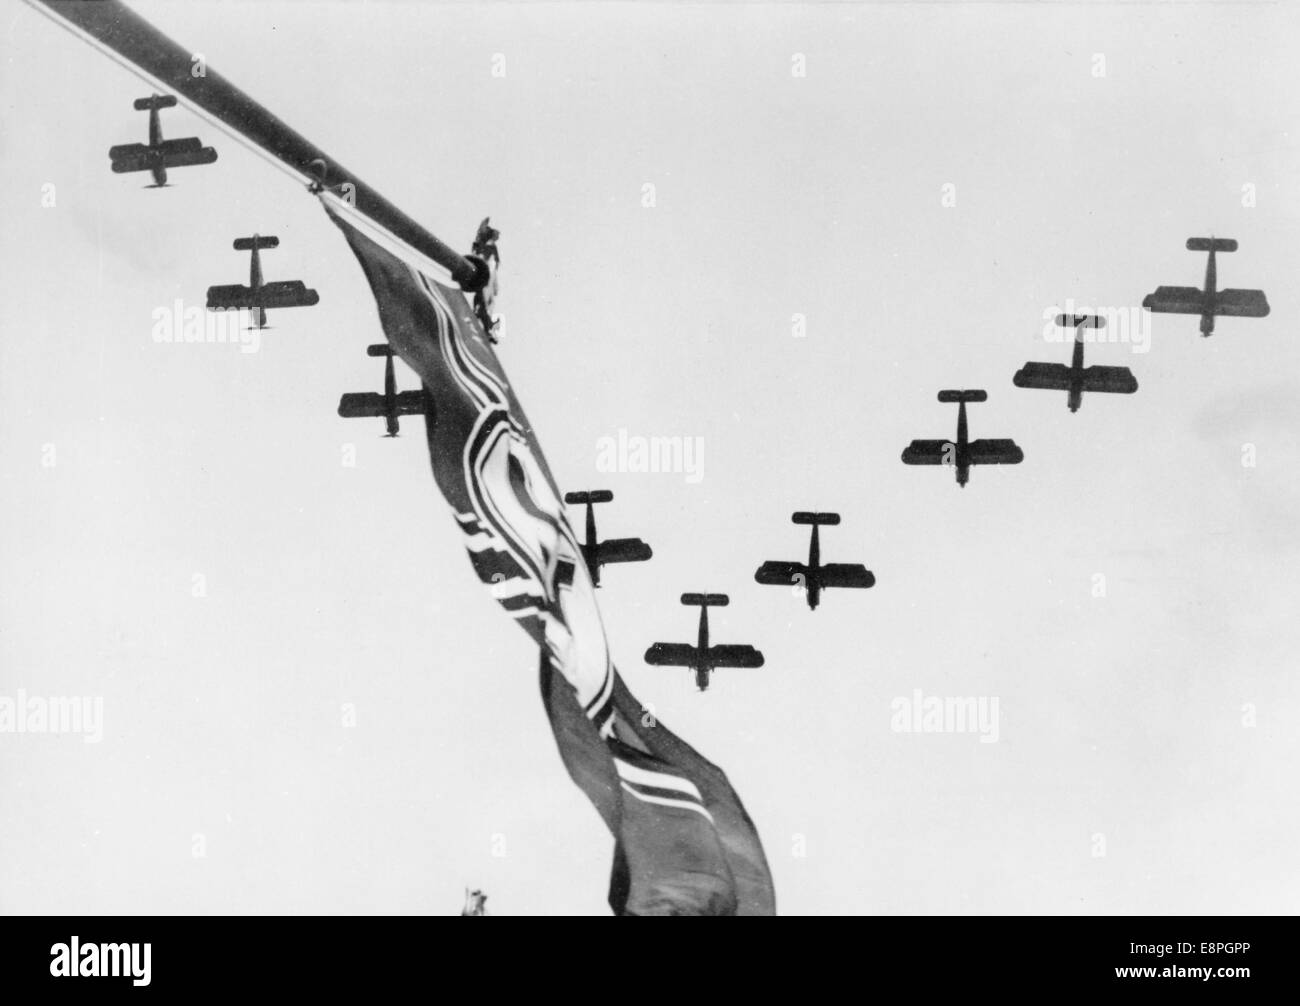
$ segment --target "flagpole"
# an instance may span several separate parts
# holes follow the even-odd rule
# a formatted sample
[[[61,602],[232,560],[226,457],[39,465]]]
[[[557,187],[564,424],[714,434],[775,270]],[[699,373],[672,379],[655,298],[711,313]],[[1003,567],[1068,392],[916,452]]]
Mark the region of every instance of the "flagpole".
[[[488,269],[481,259],[456,252],[340,164],[207,65],[200,75],[195,75],[195,56],[118,0],[29,0],[78,32],[114,52],[226,126],[306,180],[342,195],[357,211],[445,269],[462,289],[475,292],[488,282]]]

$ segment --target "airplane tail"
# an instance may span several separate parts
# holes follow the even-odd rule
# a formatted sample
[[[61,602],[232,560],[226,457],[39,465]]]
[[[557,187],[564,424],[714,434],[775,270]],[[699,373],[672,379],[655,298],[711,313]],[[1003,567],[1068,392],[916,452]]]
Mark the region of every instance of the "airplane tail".
[[[838,525],[841,519],[839,514],[826,512],[796,512],[792,514],[792,523],[800,525],[814,525],[829,526]]]
[[[250,237],[236,239],[233,246],[235,251],[248,251],[256,249],[270,249],[277,248],[279,244],[278,237],[254,235]]]
[[[938,401],[942,403],[952,403],[983,402],[987,400],[987,390],[941,390],[938,394]]]
[[[1198,251],[1235,252],[1238,247],[1238,242],[1232,239],[1198,238],[1187,239],[1186,248],[1190,251]]]
[[[730,598],[724,594],[685,593],[681,595],[681,604],[689,606],[714,607],[728,606]]]
[[[135,110],[152,110],[173,107],[177,105],[177,98],[172,95],[155,95],[150,97],[137,99],[132,103]]]
[[[367,346],[367,355],[371,357],[392,357],[394,352],[391,346],[386,344],[378,344]]]
[[[1054,323],[1059,328],[1075,328],[1086,327],[1096,329],[1102,329],[1106,327],[1106,320],[1103,316],[1087,315],[1068,315],[1062,314],[1057,316]]]
[[[597,490],[586,492],[571,492],[565,494],[564,499],[565,504],[590,504],[611,502],[614,498],[612,492],[607,490]]]

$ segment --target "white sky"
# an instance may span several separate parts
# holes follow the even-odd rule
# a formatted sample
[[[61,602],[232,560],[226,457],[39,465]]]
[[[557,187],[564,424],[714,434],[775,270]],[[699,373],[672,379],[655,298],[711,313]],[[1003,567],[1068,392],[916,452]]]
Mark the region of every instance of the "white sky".
[[[1285,4],[736,6],[134,3],[134,7],[453,245],[464,247],[485,214],[503,231],[503,357],[563,489],[611,488],[600,530],[651,542],[650,564],[607,568],[601,601],[615,656],[634,693],[729,774],[765,839],[782,914],[1285,912],[1300,904],[1296,827],[1300,349],[1296,343],[1298,10]],[[178,170],[162,192],[109,171],[107,147],[145,139],[142,83],[29,8],[9,3],[0,76],[0,273],[7,310],[0,317],[0,694],[103,696],[104,740],[0,733],[0,912],[453,912],[466,885],[484,887],[494,914],[604,914],[612,841],[559,762],[538,696],[534,647],[477,583],[430,474],[418,423],[397,441],[334,414],[340,392],[380,389],[381,368],[363,349],[383,336],[360,267],[313,198],[185,108],[162,113],[167,137],[197,135],[220,150],[217,165]],[[1014,389],[1010,376],[1027,359],[1066,361],[1069,349],[1042,340],[1043,310],[1061,301],[1130,308],[1158,284],[1200,284],[1205,258],[1182,250],[1189,235],[1238,238],[1220,265],[1220,285],[1264,288],[1273,310],[1265,321],[1227,319],[1204,341],[1194,318],[1156,317],[1150,353],[1090,346],[1088,362],[1131,366],[1142,387],[1134,397],[1090,395],[1072,417],[1062,394]],[[264,259],[268,279],[301,278],[322,294],[318,308],[273,313],[261,349],[153,343],[153,310],[247,277],[232,239],[257,231],[282,239]],[[807,532],[788,523],[792,509],[837,509],[845,521],[822,539],[826,561],[865,561],[879,580],[871,592],[830,592],[817,612],[751,578],[762,560],[801,558]],[[642,664],[649,642],[693,638],[682,590],[728,591],[714,639],[760,646],[764,670],[721,672],[703,696],[682,672]],[[934,401],[942,387],[987,387],[989,403],[971,407],[971,436],[1014,437],[1027,454],[1019,468],[979,468],[960,492],[948,471],[901,465],[909,439],[951,436],[955,411]],[[891,732],[891,702],[920,688],[926,695],[999,697],[1001,738]],[[597,472],[596,441],[623,428],[633,435],[704,437],[704,476]],[[807,315],[807,338],[791,337],[791,315]]]

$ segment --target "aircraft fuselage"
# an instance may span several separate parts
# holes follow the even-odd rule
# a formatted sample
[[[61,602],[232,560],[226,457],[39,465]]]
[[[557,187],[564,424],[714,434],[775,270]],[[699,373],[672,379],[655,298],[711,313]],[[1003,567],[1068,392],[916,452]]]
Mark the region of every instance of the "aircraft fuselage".
[[[1084,389],[1084,344],[1080,332],[1076,332],[1075,343],[1073,349],[1070,378],[1070,385],[1067,404],[1071,412],[1077,412],[1081,405]]]
[[[1200,330],[1202,335],[1207,337],[1212,334],[1214,330],[1216,289],[1217,285],[1217,271],[1215,250],[1212,246],[1209,250],[1205,280],[1204,299],[1205,310],[1201,318]]]
[[[585,526],[586,541],[582,548],[586,564],[594,587],[600,587],[600,564],[596,561],[598,546],[593,503],[589,501],[586,505]]]
[[[258,248],[255,235],[251,251],[250,272],[250,280],[249,284],[253,299],[256,299],[258,293],[263,285],[263,275]],[[252,326],[260,329],[266,327],[266,314],[264,309],[260,307],[251,308],[252,316]]]
[[[163,155],[159,149],[163,139],[158,108],[151,107],[149,113],[148,144],[153,154],[154,166],[150,169],[155,186],[162,187],[167,185],[167,176],[163,161]]]
[[[385,417],[387,437],[397,437],[399,433],[399,427],[396,382],[393,357],[391,353],[385,358],[384,404],[386,411]]]
[[[707,690],[713,668],[708,659],[709,640],[708,607],[701,605],[697,645],[699,656],[699,661],[695,666],[695,678],[697,686],[700,691]]]
[[[956,481],[963,489],[969,481],[970,469],[968,450],[968,425],[965,401],[960,401],[959,406],[957,429],[957,440],[955,446]]]
[[[819,573],[820,562],[819,526],[813,523],[809,551],[807,581],[805,585],[807,602],[810,610],[815,610],[819,602],[821,587],[821,581]]]

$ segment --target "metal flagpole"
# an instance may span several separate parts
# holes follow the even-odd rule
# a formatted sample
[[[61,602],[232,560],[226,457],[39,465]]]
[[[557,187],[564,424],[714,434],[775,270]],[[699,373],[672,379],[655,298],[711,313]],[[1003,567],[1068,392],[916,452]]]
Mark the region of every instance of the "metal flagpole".
[[[337,194],[341,187],[353,209],[447,270],[461,288],[474,293],[489,281],[489,268],[481,259],[456,252],[321,150],[215,71],[205,66],[202,75],[193,74],[195,56],[117,0],[28,0],[80,34],[119,55],[305,179]]]

